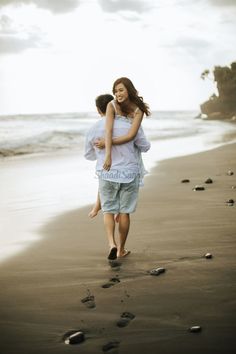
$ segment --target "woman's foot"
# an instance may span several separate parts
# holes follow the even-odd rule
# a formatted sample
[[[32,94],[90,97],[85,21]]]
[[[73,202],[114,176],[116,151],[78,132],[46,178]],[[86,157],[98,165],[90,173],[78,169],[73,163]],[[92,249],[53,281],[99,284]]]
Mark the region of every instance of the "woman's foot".
[[[89,212],[88,216],[91,218],[96,217],[94,216],[98,216],[97,215],[99,211],[100,210],[95,207],[94,206],[90,212]]]
[[[131,253],[131,252],[125,249],[124,250],[119,252],[117,255],[118,258],[122,258],[125,257]]]

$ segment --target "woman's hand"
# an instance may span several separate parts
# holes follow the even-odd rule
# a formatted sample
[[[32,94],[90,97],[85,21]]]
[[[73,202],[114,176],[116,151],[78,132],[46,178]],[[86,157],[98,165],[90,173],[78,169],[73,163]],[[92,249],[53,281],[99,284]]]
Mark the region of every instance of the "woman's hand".
[[[104,149],[105,147],[105,139],[104,138],[100,138],[96,140],[94,144],[98,149]]]
[[[103,163],[103,168],[108,171],[109,171],[112,163],[112,160],[110,155],[107,155],[105,158],[104,165]]]

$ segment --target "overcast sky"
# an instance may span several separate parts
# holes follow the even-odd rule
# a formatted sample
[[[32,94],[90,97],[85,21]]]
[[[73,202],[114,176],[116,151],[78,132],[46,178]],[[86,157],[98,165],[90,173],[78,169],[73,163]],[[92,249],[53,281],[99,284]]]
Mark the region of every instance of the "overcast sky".
[[[94,99],[98,94],[111,92],[114,80],[121,76],[127,76],[132,80],[140,94],[153,110],[199,109],[199,104],[208,98],[214,91],[214,85],[210,80],[202,81],[199,76],[204,69],[213,69],[215,65],[227,65],[236,60],[236,0],[23,0],[0,0],[0,114],[26,113],[94,111]]]

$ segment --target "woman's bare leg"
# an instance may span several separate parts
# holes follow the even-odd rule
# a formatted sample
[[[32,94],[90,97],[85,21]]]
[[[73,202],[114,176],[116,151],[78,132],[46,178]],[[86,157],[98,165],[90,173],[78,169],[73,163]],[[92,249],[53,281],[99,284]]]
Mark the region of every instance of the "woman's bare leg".
[[[98,213],[100,209],[101,211],[101,205],[99,193],[98,191],[96,203],[94,205],[92,209],[89,213],[88,216],[91,218],[95,217]]]

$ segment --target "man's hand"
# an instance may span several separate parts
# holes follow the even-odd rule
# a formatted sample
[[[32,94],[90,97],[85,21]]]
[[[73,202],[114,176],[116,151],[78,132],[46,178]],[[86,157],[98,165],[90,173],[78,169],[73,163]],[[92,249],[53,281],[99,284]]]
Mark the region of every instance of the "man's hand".
[[[105,157],[105,162],[104,160],[103,168],[108,171],[109,171],[112,163],[111,156],[109,155]]]
[[[105,139],[104,138],[100,138],[96,140],[94,144],[98,149],[104,149],[105,147]]]

